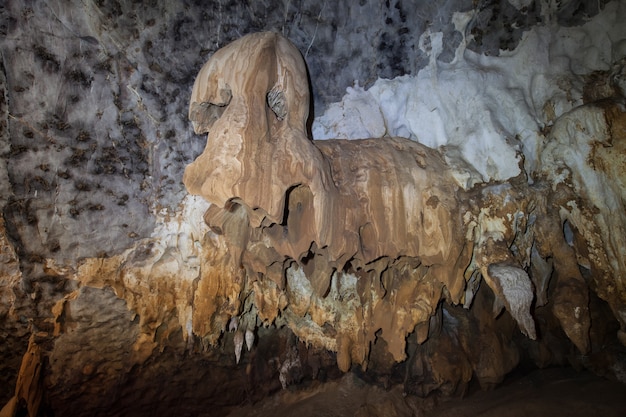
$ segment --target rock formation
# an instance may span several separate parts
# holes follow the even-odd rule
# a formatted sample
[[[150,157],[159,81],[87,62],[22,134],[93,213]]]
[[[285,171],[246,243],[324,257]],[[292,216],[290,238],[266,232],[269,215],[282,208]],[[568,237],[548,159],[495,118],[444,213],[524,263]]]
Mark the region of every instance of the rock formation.
[[[0,6],[0,402],[0,415],[225,415],[230,408],[306,382],[312,385],[347,374],[400,394],[456,396],[466,394],[471,380],[489,390],[514,369],[567,365],[626,382],[626,203],[625,150],[626,8],[619,2],[501,2],[470,5],[458,0],[405,9],[400,2],[372,0],[321,5],[318,1],[223,3],[215,11],[189,1],[136,4],[129,2],[39,2],[11,0]]]
[[[542,161],[546,171],[530,186],[523,175],[514,181],[473,186],[458,180],[469,167],[420,144],[400,138],[310,141],[305,134],[309,100],[305,66],[298,49],[274,32],[249,35],[218,51],[203,67],[194,84],[189,113],[196,133],[209,133],[205,150],[185,171],[184,182],[190,193],[200,195],[212,204],[203,217],[213,232],[222,237],[229,250],[231,278],[214,297],[229,301],[229,316],[258,316],[266,326],[281,317],[301,340],[337,352],[338,367],[346,372],[354,363],[366,367],[371,347],[380,336],[395,361],[406,360],[406,337],[415,330],[420,344],[428,340],[430,320],[437,312],[440,301],[469,308],[482,279],[494,293],[493,312],[498,315],[504,307],[516,321],[522,333],[534,340],[538,336],[532,313],[534,299],[549,303],[563,330],[583,355],[589,351],[590,314],[587,284],[578,266],[589,271],[595,285],[607,286],[606,277],[619,276],[624,261],[620,242],[601,244],[622,239],[598,228],[598,215],[579,212],[588,187],[563,174],[580,160]],[[624,139],[624,113],[616,102],[591,109],[613,130],[599,126],[577,128],[585,133],[575,146],[586,146],[590,136],[611,145]],[[542,154],[544,158],[556,158],[565,126],[569,116],[555,125],[550,143]],[[618,288],[600,295],[611,305],[624,328],[619,309],[626,299]],[[613,203],[622,206],[619,172],[615,184],[604,187]],[[603,173],[589,173],[584,177],[613,182]],[[217,317],[217,328],[224,329],[229,318]],[[594,202],[601,214],[606,203],[600,197]],[[554,287],[550,302],[546,301],[549,279]]]

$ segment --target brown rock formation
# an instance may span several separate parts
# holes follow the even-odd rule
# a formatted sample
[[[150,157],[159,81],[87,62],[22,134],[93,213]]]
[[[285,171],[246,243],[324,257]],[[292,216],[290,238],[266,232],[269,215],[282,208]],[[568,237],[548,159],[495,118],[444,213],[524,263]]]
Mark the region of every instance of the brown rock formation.
[[[185,171],[184,181],[188,190],[212,203],[204,218],[213,231],[225,239],[232,278],[218,278],[235,284],[220,285],[213,297],[228,299],[231,315],[256,313],[266,325],[278,320],[285,321],[301,340],[337,352],[338,367],[345,371],[353,364],[367,365],[370,348],[380,336],[395,362],[406,359],[406,336],[416,330],[419,344],[429,338],[429,323],[441,299],[469,308],[482,278],[494,293],[493,313],[498,315],[504,306],[524,334],[533,340],[538,336],[532,313],[535,298],[540,305],[549,303],[567,335],[582,353],[589,351],[589,318],[587,283],[577,268],[588,244],[597,259],[611,249],[578,234],[579,241],[571,243],[562,226],[567,219],[579,229],[581,223],[557,210],[570,204],[572,193],[550,193],[542,179],[529,186],[524,176],[508,184],[481,185],[468,190],[456,180],[464,166],[456,160],[446,162],[440,152],[401,138],[366,139],[355,141],[310,141],[305,133],[309,99],[304,63],[297,49],[276,33],[248,35],[217,52],[202,68],[194,85],[189,114],[197,134],[209,132],[205,151]],[[620,263],[625,257],[613,254],[618,263],[592,263],[601,271],[626,270]],[[487,380],[496,381],[515,364],[490,368],[499,370]],[[547,301],[547,286],[552,274],[555,298]],[[620,292],[603,295],[603,299],[624,301]],[[482,352],[472,352],[470,362],[481,362]],[[466,374],[453,377],[466,382]],[[252,300],[249,307],[242,308],[245,300]],[[613,112],[611,117],[623,117],[623,113]],[[616,158],[615,152],[602,157]]]
[[[358,365],[377,381],[403,383],[405,391],[425,396],[433,392],[462,396],[473,377],[486,389],[498,384],[524,357],[538,366],[570,363],[587,366],[601,374],[615,368],[620,351],[604,352],[609,332],[617,333],[625,343],[626,297],[624,289],[626,218],[624,166],[626,118],[617,98],[602,96],[600,104],[588,104],[556,120],[542,150],[539,173],[531,181],[523,174],[507,183],[478,184],[470,188],[459,179],[471,169],[450,155],[402,138],[312,141],[306,135],[309,95],[305,64],[297,49],[278,34],[262,33],[242,38],[215,53],[199,73],[188,112],[197,133],[209,133],[205,152],[185,170],[184,182],[190,193],[175,211],[160,213],[155,231],[119,253],[63,262],[46,258],[30,260],[40,279],[23,278],[16,249],[0,221],[0,314],[7,335],[35,334],[28,347],[7,343],[23,357],[16,390],[2,413],[35,413],[44,390],[55,413],[69,412],[70,404],[88,416],[94,409],[143,412],[155,397],[174,410],[180,405],[179,393],[168,392],[170,382],[199,397],[223,399],[221,412],[244,398],[254,399],[308,378],[317,378]],[[26,308],[15,300],[36,300]]]
[[[12,417],[16,415],[19,408],[19,403],[24,404],[29,416],[36,416],[42,400],[43,394],[42,378],[43,358],[41,349],[34,340],[34,334],[30,340],[28,349],[22,360],[17,380],[15,394],[4,407],[0,411],[0,416],[5,417]]]

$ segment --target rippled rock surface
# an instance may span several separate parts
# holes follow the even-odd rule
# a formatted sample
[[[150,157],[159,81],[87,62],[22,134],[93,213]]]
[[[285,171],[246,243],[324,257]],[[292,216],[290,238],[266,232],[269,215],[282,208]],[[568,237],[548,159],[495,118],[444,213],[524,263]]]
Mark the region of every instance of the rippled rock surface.
[[[570,2],[562,6],[515,1],[484,6],[462,1],[407,8],[399,2],[272,2],[206,5],[115,2],[7,2],[0,7],[0,209],[0,393],[1,415],[161,415],[225,415],[236,405],[354,373],[369,383],[416,396],[465,394],[473,382],[488,390],[517,367],[572,366],[624,382],[626,232],[624,66],[626,12],[620,2]]]

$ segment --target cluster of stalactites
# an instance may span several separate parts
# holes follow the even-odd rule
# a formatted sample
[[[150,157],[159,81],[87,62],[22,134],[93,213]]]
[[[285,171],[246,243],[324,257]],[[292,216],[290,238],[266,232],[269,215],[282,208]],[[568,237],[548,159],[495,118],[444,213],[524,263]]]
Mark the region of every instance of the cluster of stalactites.
[[[504,184],[486,184],[466,191],[458,184],[456,172],[468,169],[461,161],[445,160],[438,151],[401,138],[311,142],[306,135],[305,120],[308,113],[308,86],[303,60],[296,48],[276,33],[248,35],[217,52],[202,69],[194,86],[189,114],[197,133],[208,132],[207,149],[186,169],[184,180],[187,189],[213,204],[204,217],[209,227],[224,239],[233,283],[221,286],[234,291],[218,295],[229,307],[213,310],[224,329],[224,311],[240,314],[245,300],[252,299],[255,313],[265,324],[283,319],[302,340],[337,351],[340,368],[347,369],[351,363],[365,363],[370,343],[381,334],[395,360],[404,360],[406,335],[416,330],[420,342],[427,338],[429,320],[441,300],[469,308],[481,282],[485,282],[495,295],[494,315],[505,308],[516,321],[522,333],[533,339],[538,336],[531,308],[550,303],[566,334],[583,353],[589,349],[589,320],[587,283],[577,268],[588,241],[572,243],[563,224],[580,224],[561,209],[573,204],[571,188],[550,193],[550,172],[531,186],[521,177]],[[548,301],[548,283],[551,279],[556,290]],[[597,262],[597,269],[611,269]]]
[[[583,353],[589,350],[589,317],[587,287],[579,272],[571,268],[575,253],[560,230],[558,217],[550,219],[544,201],[533,197],[538,189],[525,186],[520,190],[508,185],[491,185],[462,196],[469,204],[453,236],[462,242],[454,253],[443,257],[447,263],[438,264],[425,261],[418,256],[381,256],[366,263],[357,253],[343,261],[331,258],[327,249],[310,240],[307,248],[296,256],[280,248],[293,248],[301,237],[302,228],[273,223],[255,228],[251,226],[246,214],[250,209],[240,203],[223,210],[213,206],[205,217],[213,229],[220,233],[230,249],[224,261],[232,263],[231,271],[243,268],[235,281],[240,283],[232,294],[223,294],[220,299],[233,301],[233,314],[253,315],[267,325],[277,320],[288,325],[302,341],[337,352],[340,368],[346,370],[354,363],[366,365],[370,346],[381,336],[386,342],[389,352],[397,362],[406,359],[406,337],[415,331],[420,344],[428,338],[430,320],[442,300],[450,304],[460,304],[469,309],[482,281],[486,282],[495,296],[493,311],[496,316],[505,308],[517,322],[521,331],[532,339],[536,338],[535,322],[532,316],[532,307],[547,304],[548,283],[553,279],[552,307],[566,333]],[[291,215],[301,215],[310,205],[300,199],[293,203],[299,210],[287,210],[286,223]],[[229,319],[214,310],[222,325]]]

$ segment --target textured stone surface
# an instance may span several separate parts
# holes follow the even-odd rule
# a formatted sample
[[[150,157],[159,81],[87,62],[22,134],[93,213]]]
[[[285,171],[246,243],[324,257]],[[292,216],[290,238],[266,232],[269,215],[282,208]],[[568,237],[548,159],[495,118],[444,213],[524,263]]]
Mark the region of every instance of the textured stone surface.
[[[305,389],[301,392],[284,391],[274,398],[252,406],[245,406],[232,412],[231,417],[261,417],[268,416],[279,417],[296,415],[304,417],[323,415],[330,416],[381,417],[387,416],[406,417],[412,416],[435,417],[461,416],[466,417],[495,417],[503,415],[514,415],[520,417],[529,417],[551,413],[580,417],[597,414],[608,417],[620,417],[626,404],[622,387],[612,385],[609,381],[586,374],[577,374],[566,369],[538,370],[523,378],[517,378],[511,383],[496,390],[477,393],[461,401],[435,401],[431,398],[421,399],[404,395],[399,386],[386,390],[369,384],[353,375],[347,375],[338,381]]]
[[[440,1],[411,6],[398,1],[307,1],[212,2],[48,1],[9,0],[0,4],[0,330],[0,405],[9,403],[2,413],[33,414],[42,393],[41,415],[222,415],[244,401],[254,402],[278,390],[339,377],[339,369],[360,372],[367,381],[415,394],[463,395],[473,379],[488,389],[519,363],[530,366],[571,365],[587,367],[600,375],[625,380],[624,351],[616,336],[626,343],[623,277],[624,149],[623,62],[582,75],[585,65],[571,61],[579,82],[569,88],[587,104],[567,114],[549,106],[537,113],[544,140],[530,182],[523,174],[505,183],[480,184],[470,169],[448,154],[405,140],[310,143],[306,109],[308,77],[314,90],[309,106],[317,116],[356,83],[369,88],[377,79],[414,74],[433,62],[443,66],[453,61],[461,43],[478,58],[506,54],[518,45],[526,29],[539,25],[545,33],[588,22],[605,2],[570,1],[565,3]],[[213,52],[245,34],[269,29],[287,36],[307,62],[308,76],[293,61],[286,64],[301,105],[295,117],[285,91],[259,81],[272,76],[270,60],[260,52],[255,83],[260,101],[247,103],[238,120],[211,119],[215,126],[252,135],[267,128],[267,139],[293,138],[293,142],[242,141],[244,154],[233,157],[227,142],[211,143],[203,159],[224,157],[216,171],[231,182],[216,181],[207,164],[199,164],[195,182],[214,182],[203,195],[215,204],[190,196],[182,183],[184,168],[203,152],[204,137],[194,135],[187,117],[195,76]],[[595,60],[590,37],[572,38],[586,47],[585,63]],[[222,117],[235,104],[232,90],[229,105],[212,114]],[[242,74],[228,68],[220,74],[236,80]],[[613,50],[616,58],[625,45],[616,37]],[[461,31],[458,16],[471,16]],[[273,93],[265,110],[266,86]],[[384,413],[370,403],[370,412]]]
[[[529,184],[523,175],[507,183],[492,183],[465,189],[456,180],[465,168],[464,162],[404,139],[388,138],[353,141],[308,141],[305,135],[306,89],[302,60],[297,48],[273,34],[264,33],[246,36],[216,53],[198,73],[190,105],[190,116],[197,133],[209,132],[206,149],[200,157],[186,168],[184,180],[187,189],[212,203],[204,218],[211,230],[225,238],[231,257],[232,284],[219,292],[237,314],[245,300],[254,297],[253,306],[242,309],[245,317],[256,312],[267,325],[281,316],[300,339],[336,352],[338,367],[345,372],[354,364],[367,367],[370,348],[381,337],[395,362],[406,360],[406,337],[415,330],[420,344],[428,340],[432,350],[425,354],[426,373],[433,375],[435,389],[421,383],[422,395],[438,388],[451,395],[475,373],[482,384],[497,384],[520,360],[516,348],[508,346],[513,334],[494,339],[498,331],[485,331],[485,349],[472,350],[476,337],[468,337],[466,367],[452,365],[449,375],[436,354],[454,344],[446,338],[429,338],[429,326],[440,300],[470,308],[481,278],[494,294],[493,313],[499,315],[504,307],[529,339],[537,339],[535,320],[531,313],[536,290],[545,299],[545,284],[534,286],[528,273],[534,258],[538,264],[536,282],[547,279],[541,271],[551,259],[554,293],[548,303],[566,335],[584,355],[589,352],[590,311],[587,285],[620,285],[623,256],[598,242],[610,240],[610,234],[596,228],[598,220],[589,214],[567,218],[566,207],[589,205],[582,189],[598,193],[595,188],[579,184],[579,190],[546,194],[549,186],[556,188],[563,180],[552,176],[552,170],[563,170],[557,161],[546,159],[561,151],[570,156],[572,148],[558,142],[560,123],[568,123],[569,114],[556,122],[541,167],[545,176]],[[622,105],[606,103],[603,107],[581,108],[577,120],[604,123],[612,129],[576,127],[584,136],[580,139],[568,132],[565,138],[583,143],[588,136],[612,143],[624,140]],[[603,188],[623,208],[621,186],[620,173]],[[601,296],[616,310],[615,318],[621,322],[620,306],[625,302],[619,290]],[[458,338],[485,314],[477,306]],[[568,224],[586,224],[591,230],[574,238]],[[589,151],[580,151],[564,163],[569,166],[580,162]],[[451,317],[444,329],[454,329],[458,320],[444,310],[442,317]],[[588,282],[578,267],[595,267]],[[598,175],[588,171],[583,178],[593,182]],[[576,254],[589,252],[593,255],[586,261]],[[481,359],[487,345],[492,350],[488,358]],[[618,215],[613,223],[621,229],[622,216]],[[598,210],[606,204],[596,199]],[[607,274],[615,284],[605,282]]]

